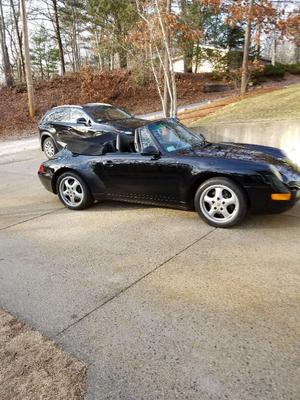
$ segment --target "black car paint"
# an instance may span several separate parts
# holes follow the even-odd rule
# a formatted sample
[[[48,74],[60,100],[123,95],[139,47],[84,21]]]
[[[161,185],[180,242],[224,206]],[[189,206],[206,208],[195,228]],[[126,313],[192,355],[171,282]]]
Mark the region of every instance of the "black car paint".
[[[72,170],[78,173],[87,183],[94,198],[99,200],[108,199],[167,206],[184,209],[192,209],[195,192],[201,183],[210,178],[220,176],[230,178],[246,191],[249,204],[251,210],[257,212],[282,212],[293,206],[300,195],[300,170],[286,159],[281,150],[265,146],[229,143],[213,143],[205,142],[199,148],[168,153],[160,149],[160,156],[156,157],[137,153],[111,153],[98,156],[75,154],[67,149],[63,150],[52,159],[43,163],[44,172],[39,174],[42,183],[50,191],[56,194],[56,182],[59,174],[67,170]],[[292,192],[292,199],[288,201],[275,201],[271,199],[271,193],[287,193]],[[274,167],[281,172],[282,180],[278,178],[274,172]]]
[[[51,137],[58,151],[62,149],[72,138],[84,138],[96,136],[105,133],[112,133],[124,132],[129,135],[133,135],[136,127],[140,126],[145,120],[132,117],[123,119],[99,122],[95,121],[89,111],[88,106],[82,105],[84,106],[61,106],[53,108],[46,113],[39,124],[39,134],[41,147],[43,150],[43,142],[47,137]],[[45,117],[56,109],[58,110],[67,109],[77,109],[85,113],[87,117],[87,124],[67,121],[65,122],[61,121],[47,121]]]

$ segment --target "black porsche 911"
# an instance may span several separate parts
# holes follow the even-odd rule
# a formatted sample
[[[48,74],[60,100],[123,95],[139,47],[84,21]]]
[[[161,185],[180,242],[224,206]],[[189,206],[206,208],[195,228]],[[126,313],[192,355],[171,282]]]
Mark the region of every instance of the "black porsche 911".
[[[184,209],[195,209],[208,224],[218,227],[230,227],[240,222],[248,211],[275,213],[284,211],[293,206],[300,196],[300,170],[288,160],[282,151],[275,148],[249,144],[217,143],[207,142],[204,137],[193,134],[180,123],[172,119],[164,119],[151,122],[142,120],[131,136],[121,133],[105,133],[98,136],[80,140],[73,138],[66,147],[51,159],[41,164],[38,174],[43,185],[50,191],[57,194],[64,205],[74,211],[89,207],[96,200],[114,200],[172,207]]]
[[[47,158],[51,158],[55,154],[64,147],[69,140],[75,138],[84,138],[96,136],[109,132],[113,132],[117,133],[122,132],[131,135],[134,133],[135,128],[141,125],[142,120],[134,117],[126,111],[108,104],[100,103],[89,103],[84,105],[67,105],[55,107],[49,110],[40,121],[39,126],[39,132],[41,147]]]

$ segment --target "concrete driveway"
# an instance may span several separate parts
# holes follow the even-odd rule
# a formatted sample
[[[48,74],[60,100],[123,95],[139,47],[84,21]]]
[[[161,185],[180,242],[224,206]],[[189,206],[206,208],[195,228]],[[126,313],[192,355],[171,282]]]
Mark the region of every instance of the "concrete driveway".
[[[38,150],[30,150],[12,157],[7,155],[0,160],[0,305],[57,341],[63,348],[88,363],[87,400],[118,399],[165,399],[295,400],[299,398],[300,351],[299,346],[300,324],[300,206],[285,214],[274,216],[251,216],[238,228],[227,230],[214,229],[203,223],[195,213],[181,211],[115,203],[99,204],[86,211],[72,212],[62,207],[57,198],[42,188],[36,174],[42,155]]]

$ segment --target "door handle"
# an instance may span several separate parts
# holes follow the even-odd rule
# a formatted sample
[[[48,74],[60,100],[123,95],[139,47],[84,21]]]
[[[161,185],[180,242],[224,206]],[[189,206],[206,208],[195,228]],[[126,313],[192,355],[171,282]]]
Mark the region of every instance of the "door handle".
[[[104,160],[103,163],[103,165],[108,167],[112,167],[114,164],[112,160]]]

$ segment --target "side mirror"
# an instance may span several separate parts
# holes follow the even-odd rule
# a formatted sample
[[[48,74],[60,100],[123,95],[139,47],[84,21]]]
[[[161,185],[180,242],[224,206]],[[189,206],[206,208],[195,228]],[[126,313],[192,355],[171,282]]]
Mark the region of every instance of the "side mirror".
[[[146,156],[150,156],[159,157],[160,153],[158,149],[154,146],[151,145],[146,147],[142,150],[141,154]]]
[[[78,124],[87,126],[88,125],[88,121],[83,117],[81,117],[77,119],[76,122]]]

